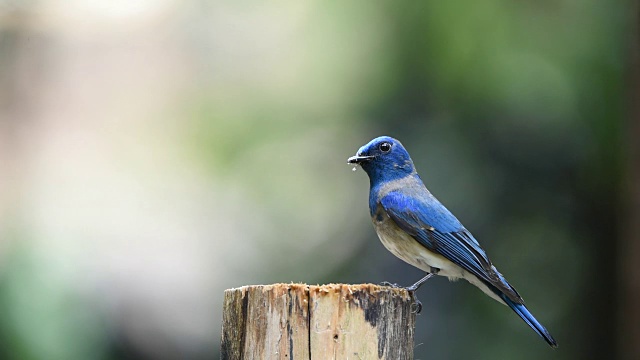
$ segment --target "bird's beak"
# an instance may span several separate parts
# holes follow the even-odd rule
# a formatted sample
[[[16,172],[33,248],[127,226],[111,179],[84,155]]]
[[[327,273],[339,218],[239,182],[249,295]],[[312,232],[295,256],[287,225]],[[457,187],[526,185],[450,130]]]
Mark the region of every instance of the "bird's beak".
[[[375,157],[376,156],[361,156],[358,155],[348,158],[348,163],[351,164],[360,164],[360,163],[369,161]]]

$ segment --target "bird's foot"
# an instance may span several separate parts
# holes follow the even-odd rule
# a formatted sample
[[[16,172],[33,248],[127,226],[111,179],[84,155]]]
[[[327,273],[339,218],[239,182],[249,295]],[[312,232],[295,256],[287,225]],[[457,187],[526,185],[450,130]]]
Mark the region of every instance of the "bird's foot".
[[[422,303],[418,299],[415,293],[420,284],[419,283],[417,287],[415,283],[414,285],[407,287],[402,286],[396,283],[392,283],[385,281],[380,283],[381,286],[388,286],[397,289],[403,289],[407,290],[410,294],[412,298],[413,302],[411,306],[411,311],[417,314],[420,314],[422,309]]]
[[[440,269],[434,267],[430,267],[431,272],[419,280],[414,284],[408,287],[404,287],[399,285],[395,283],[385,282],[387,281],[383,282],[379,285],[385,286],[389,286],[393,288],[403,288],[408,291],[411,295],[413,299],[412,309],[416,314],[420,314],[422,308],[422,304],[417,298],[415,293],[420,286],[429,279],[438,273]]]
[[[430,272],[424,277],[411,286],[404,288],[412,295],[414,302],[413,306],[415,306],[415,313],[419,315],[422,309],[422,304],[417,298],[415,293],[420,286],[429,279],[438,273],[440,269],[434,267],[430,267]]]
[[[394,288],[406,288],[396,283],[392,283],[385,281],[384,281],[380,283],[380,286],[386,286]]]

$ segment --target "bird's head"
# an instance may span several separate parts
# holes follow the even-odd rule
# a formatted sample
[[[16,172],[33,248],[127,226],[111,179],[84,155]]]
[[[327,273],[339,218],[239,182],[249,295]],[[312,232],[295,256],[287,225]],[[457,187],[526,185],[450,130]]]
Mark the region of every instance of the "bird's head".
[[[353,164],[360,165],[370,178],[372,185],[382,182],[401,178],[416,172],[413,163],[408,153],[399,141],[391,137],[386,136],[382,136],[374,139],[360,148],[356,154],[348,159],[348,164]]]

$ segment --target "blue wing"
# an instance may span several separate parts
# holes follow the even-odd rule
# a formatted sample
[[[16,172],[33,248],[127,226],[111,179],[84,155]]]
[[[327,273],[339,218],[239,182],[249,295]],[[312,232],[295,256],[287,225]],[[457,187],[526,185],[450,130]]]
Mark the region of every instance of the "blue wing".
[[[392,191],[381,198],[380,203],[391,219],[401,228],[429,250],[441,255],[477,277],[487,284],[505,295],[516,304],[524,304],[523,300],[517,292],[492,265],[486,254],[477,241],[462,225],[454,215],[450,212],[432,195],[428,192],[417,194],[406,194],[400,191]]]

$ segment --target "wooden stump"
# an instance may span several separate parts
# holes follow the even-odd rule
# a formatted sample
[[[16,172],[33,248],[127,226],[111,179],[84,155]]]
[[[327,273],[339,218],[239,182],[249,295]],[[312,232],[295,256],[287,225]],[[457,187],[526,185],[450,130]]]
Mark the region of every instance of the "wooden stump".
[[[246,286],[225,291],[221,354],[221,360],[258,359],[311,359],[315,360],[334,359],[379,359],[394,360],[413,359],[413,340],[415,317],[412,298],[406,290],[369,284],[355,285],[334,284],[319,286],[310,286],[303,284],[276,284],[266,285]]]

